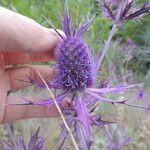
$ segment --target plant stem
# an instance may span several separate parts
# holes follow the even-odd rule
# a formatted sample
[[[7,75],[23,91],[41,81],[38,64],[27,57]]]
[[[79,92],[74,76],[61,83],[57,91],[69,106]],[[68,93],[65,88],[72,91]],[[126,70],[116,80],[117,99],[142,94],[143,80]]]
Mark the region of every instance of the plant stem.
[[[101,65],[102,61],[106,54],[106,52],[107,52],[110,45],[113,37],[116,32],[117,29],[117,25],[115,23],[112,28],[108,38],[106,42],[105,43],[104,48],[103,46],[102,53],[99,55],[97,55],[101,58],[98,60],[98,70]]]

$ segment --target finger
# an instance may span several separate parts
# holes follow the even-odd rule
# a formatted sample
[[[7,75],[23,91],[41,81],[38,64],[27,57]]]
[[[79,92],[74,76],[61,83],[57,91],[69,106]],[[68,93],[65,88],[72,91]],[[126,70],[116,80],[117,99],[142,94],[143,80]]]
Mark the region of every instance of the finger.
[[[0,123],[1,123],[4,117],[5,106],[4,106],[7,95],[7,91],[9,87],[8,83],[6,81],[4,70],[0,69]]]
[[[0,53],[0,68],[1,70],[4,66],[4,55],[1,51]]]
[[[10,89],[11,91],[20,89],[21,88],[31,85],[31,84],[27,82],[22,82],[25,81],[29,81],[28,76],[34,80],[36,80],[38,82],[43,84],[43,83],[37,72],[38,70],[41,73],[42,77],[48,80],[49,81],[53,78],[54,74],[54,69],[53,69],[48,66],[42,65],[40,66],[32,66],[22,67],[7,69],[6,72],[7,75],[9,80],[10,85]],[[19,81],[22,80],[24,81]]]
[[[52,106],[45,106],[29,105],[21,105],[17,106],[13,105],[6,105],[5,110],[5,114],[3,119],[3,123],[10,122],[17,120],[31,118],[41,118],[46,117],[44,118],[50,117],[54,117],[59,116],[58,113],[58,112],[55,106],[54,105]],[[22,100],[19,98],[11,96],[8,96],[7,100],[7,104],[14,104],[21,103]]]
[[[0,7],[0,18],[1,22],[0,27],[0,41],[1,45],[0,46],[0,51],[15,51],[34,52],[42,52],[52,50],[54,49],[56,45],[60,40],[61,39],[59,35],[52,29],[48,29],[43,27],[33,20],[29,18],[9,10],[2,7]],[[62,31],[58,31],[61,33],[62,33]]]
[[[30,53],[13,52],[4,52],[4,59],[5,65],[21,64],[23,64],[33,62],[46,62],[54,59],[54,56],[53,51],[48,51],[50,52],[40,53],[34,54],[36,53],[32,53],[28,54]]]

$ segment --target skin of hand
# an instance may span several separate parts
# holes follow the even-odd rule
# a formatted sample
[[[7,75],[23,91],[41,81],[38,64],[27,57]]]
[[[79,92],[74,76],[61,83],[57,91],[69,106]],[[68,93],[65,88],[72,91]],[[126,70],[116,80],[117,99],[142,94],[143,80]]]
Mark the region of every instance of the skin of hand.
[[[24,64],[30,62],[43,62],[51,60],[49,59],[54,59],[54,49],[57,43],[59,43],[61,39],[54,30],[43,27],[31,19],[24,16],[11,11],[0,6],[0,21],[1,19],[0,28],[0,123],[4,123],[13,121],[27,118],[48,117],[52,117],[57,115],[56,107],[52,106],[47,109],[47,106],[22,105],[16,106],[18,105],[7,105],[10,104],[14,104],[21,103],[21,99],[17,97],[13,97],[11,94],[9,95],[9,91],[15,91],[19,89],[30,85],[29,83],[23,82],[15,79],[19,79],[27,81],[27,76],[29,76],[38,82],[42,82],[40,78],[37,73],[38,70],[43,77],[49,80],[51,79],[54,73],[54,70],[48,66],[35,66],[29,65],[31,66],[13,67],[8,67],[11,65],[20,64]],[[63,32],[59,30],[60,34],[63,34]]]

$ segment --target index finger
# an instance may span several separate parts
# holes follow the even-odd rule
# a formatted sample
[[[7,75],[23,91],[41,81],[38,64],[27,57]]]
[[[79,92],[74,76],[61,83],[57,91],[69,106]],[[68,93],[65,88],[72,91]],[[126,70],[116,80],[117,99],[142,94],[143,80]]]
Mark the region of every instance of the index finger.
[[[32,62],[46,62],[52,60],[56,59],[55,58],[54,55],[54,51],[48,51],[50,52],[36,53],[30,53],[14,52],[3,52],[4,58],[4,64],[7,65],[23,64],[29,63]]]
[[[49,29],[42,26],[33,20],[25,16],[21,15],[9,10],[2,7],[0,7],[0,21],[1,19],[0,28],[0,51],[7,51],[11,52],[15,51],[28,52],[44,52],[54,50],[54,49],[56,45],[61,39],[61,38],[53,29]],[[63,32],[59,30],[57,31],[61,33],[63,34]]]

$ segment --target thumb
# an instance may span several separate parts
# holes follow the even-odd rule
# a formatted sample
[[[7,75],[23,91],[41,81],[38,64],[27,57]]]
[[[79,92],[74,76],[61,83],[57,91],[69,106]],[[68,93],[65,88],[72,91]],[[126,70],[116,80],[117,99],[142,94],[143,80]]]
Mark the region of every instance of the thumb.
[[[0,7],[0,18],[1,22],[0,27],[0,51],[14,51],[33,52],[43,52],[51,50],[53,50],[56,45],[61,39],[57,33],[52,29],[48,29],[42,26],[33,20],[25,16],[21,15],[9,10],[2,7]],[[60,34],[63,34],[63,32],[59,30]]]

